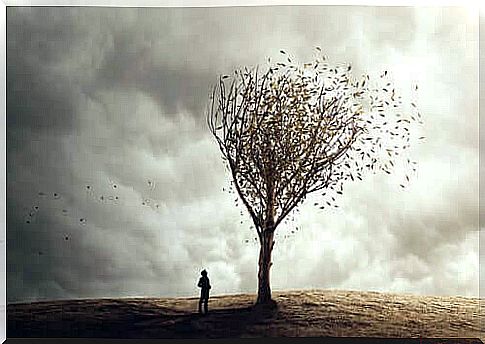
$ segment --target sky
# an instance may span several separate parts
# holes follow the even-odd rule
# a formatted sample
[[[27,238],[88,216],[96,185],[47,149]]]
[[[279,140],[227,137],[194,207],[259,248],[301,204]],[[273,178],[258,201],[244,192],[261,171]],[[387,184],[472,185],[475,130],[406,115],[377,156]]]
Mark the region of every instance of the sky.
[[[314,47],[319,45],[332,62],[351,63],[356,74],[377,75],[387,69],[400,92],[417,103],[425,122],[422,130],[427,139],[410,152],[419,165],[406,190],[401,188],[402,175],[370,174],[361,181],[347,184],[337,210],[318,210],[310,200],[301,206],[295,220],[277,229],[271,276],[272,290],[313,289],[367,290],[428,295],[478,296],[479,279],[478,226],[479,139],[478,132],[478,17],[467,9],[443,7],[283,6],[277,7],[187,8],[144,8],[8,7],[7,17],[7,303],[48,299],[145,296],[162,297],[198,295],[197,280],[203,267],[208,271],[213,294],[256,293],[258,248],[248,214],[234,204],[234,196],[226,191],[230,180],[217,147],[206,126],[205,117],[209,89],[220,74],[230,73],[236,67],[261,65],[284,49],[303,62],[312,59]]]

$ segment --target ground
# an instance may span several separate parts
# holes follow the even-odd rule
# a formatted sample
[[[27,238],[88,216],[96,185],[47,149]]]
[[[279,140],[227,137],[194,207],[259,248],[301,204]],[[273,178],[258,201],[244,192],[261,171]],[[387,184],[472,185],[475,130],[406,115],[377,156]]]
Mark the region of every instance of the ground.
[[[256,296],[249,294],[212,296],[209,303],[209,313],[206,317],[197,314],[198,298],[117,298],[63,300],[7,305],[7,337],[87,337],[110,338],[201,338],[281,336],[300,337],[324,336],[329,337],[404,337],[477,338],[484,340],[484,333],[479,330],[484,317],[480,315],[479,298],[420,296],[414,295],[355,291],[309,290],[298,291],[272,292],[277,304],[277,309],[264,309],[252,307]]]

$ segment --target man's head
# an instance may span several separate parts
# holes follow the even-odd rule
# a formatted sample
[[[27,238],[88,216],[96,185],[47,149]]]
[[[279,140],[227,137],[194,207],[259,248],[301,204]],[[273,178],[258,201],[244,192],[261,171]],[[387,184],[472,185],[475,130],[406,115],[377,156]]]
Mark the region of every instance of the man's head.
[[[201,275],[203,276],[207,276],[207,272],[205,269],[201,271]]]

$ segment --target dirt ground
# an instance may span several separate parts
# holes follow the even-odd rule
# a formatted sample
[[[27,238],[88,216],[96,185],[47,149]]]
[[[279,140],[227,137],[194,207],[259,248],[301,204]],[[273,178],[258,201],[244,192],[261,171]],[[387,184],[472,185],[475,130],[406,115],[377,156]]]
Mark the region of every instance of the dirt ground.
[[[480,312],[479,299],[462,297],[417,296],[406,294],[348,291],[315,290],[311,291],[272,292],[278,305],[276,309],[262,309],[253,307],[255,295],[246,294],[218,296],[211,297],[208,316],[197,315],[198,298],[151,298],[87,299],[55,301],[7,305],[7,337],[86,337],[109,338],[202,338],[282,336],[299,337],[404,337],[476,338],[485,339],[480,325],[484,319]]]

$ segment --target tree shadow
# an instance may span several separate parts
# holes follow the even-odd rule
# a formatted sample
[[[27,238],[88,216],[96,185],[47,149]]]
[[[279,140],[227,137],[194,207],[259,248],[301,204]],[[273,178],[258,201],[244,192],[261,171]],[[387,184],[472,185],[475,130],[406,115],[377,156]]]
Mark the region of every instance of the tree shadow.
[[[276,318],[278,311],[277,307],[268,308],[266,307],[250,306],[242,308],[230,308],[210,310],[207,315],[195,313],[180,316],[172,323],[161,327],[158,333],[151,333],[159,338],[210,338],[239,337],[250,334],[249,328],[256,325],[262,325],[267,324]]]
[[[211,338],[238,337],[247,335],[247,329],[254,325],[267,323],[275,319],[277,314],[277,308],[270,308],[254,306],[228,308],[210,309],[207,315],[200,314],[196,312],[176,311],[172,309],[158,308],[144,309],[140,306],[110,305],[103,307],[99,306],[95,311],[90,311],[84,307],[76,307],[77,312],[70,312],[65,306],[63,311],[57,310],[48,313],[44,310],[33,313],[27,309],[8,314],[7,329],[8,336],[12,338],[19,337],[95,338]]]

